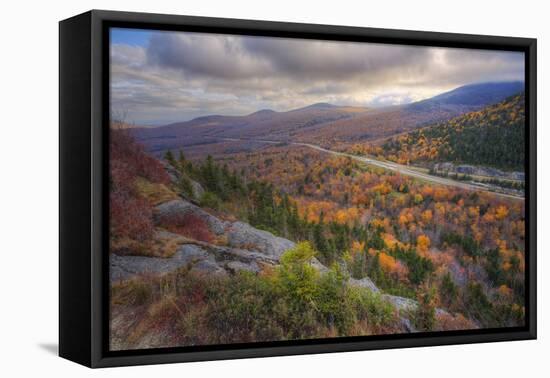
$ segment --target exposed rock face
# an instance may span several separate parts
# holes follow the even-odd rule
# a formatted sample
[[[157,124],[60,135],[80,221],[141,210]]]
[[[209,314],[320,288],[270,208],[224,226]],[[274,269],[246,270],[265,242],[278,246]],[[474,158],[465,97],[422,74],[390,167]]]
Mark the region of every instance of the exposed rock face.
[[[156,274],[162,274],[170,272],[187,265],[195,259],[209,258],[209,256],[204,254],[202,250],[187,249],[185,252],[180,249],[170,258],[165,258],[138,256],[119,256],[112,253],[110,257],[110,275],[111,281],[115,281],[124,280],[140,274],[145,274],[149,273]]]
[[[251,263],[247,264],[240,261],[232,261],[226,264],[226,269],[230,271],[232,273],[236,273],[240,271],[246,271],[254,273],[259,273],[261,269],[257,263],[253,261]]]
[[[191,180],[192,194],[195,200],[200,200],[205,192],[204,188],[197,181]]]
[[[163,165],[172,182],[176,184],[178,183],[182,176],[182,173],[177,170],[173,166],[162,160],[160,161]],[[205,191],[201,184],[196,181],[189,178],[190,183],[191,181],[192,195],[192,200],[200,200]]]
[[[269,256],[278,260],[285,251],[294,247],[295,243],[289,240],[275,236],[269,232],[257,229],[243,222],[233,222],[227,229],[226,234],[228,238],[228,244],[233,247],[257,250],[262,252]]]
[[[204,220],[207,223],[210,230],[217,235],[224,234],[226,225],[226,222],[223,221],[205,211],[201,208],[187,201],[181,199],[177,199],[163,203],[155,208],[155,221],[158,223],[162,223],[175,216],[182,216],[188,214],[192,214],[197,216]]]
[[[387,294],[383,294],[382,297],[385,301],[386,300],[392,304],[397,310],[402,311],[410,312],[416,310],[418,303],[415,301],[411,299]]]
[[[196,242],[196,244],[183,244],[172,257],[168,258],[137,256],[119,256],[111,253],[110,262],[110,278],[112,282],[128,279],[141,274],[165,274],[185,267],[196,272],[212,274],[223,274],[234,273],[243,270],[257,273],[261,270],[260,265],[277,265],[278,260],[265,255],[259,252],[211,245],[206,243]]]
[[[159,159],[159,162],[163,165],[166,172],[169,176],[171,181],[174,183],[176,183],[178,181],[180,174],[175,168],[164,160]]]
[[[392,295],[387,294],[383,294],[382,298],[392,304],[392,305],[397,311],[399,316],[399,320],[403,328],[408,332],[417,332],[417,330],[413,324],[413,317],[416,310],[418,306],[417,302],[411,299]]]
[[[257,229],[246,223],[238,221],[234,222],[223,221],[207,212],[198,206],[182,199],[165,202],[155,208],[155,221],[161,224],[165,221],[175,216],[181,216],[187,214],[192,214],[199,217],[205,221],[212,232],[217,235],[226,235],[228,245],[235,248],[251,250],[261,252],[273,258],[278,259],[285,251],[294,247],[295,243],[289,240],[276,236],[269,232]]]
[[[382,298],[392,304],[393,307],[398,311],[401,324],[408,332],[418,332],[418,330],[414,327],[413,323],[414,315],[418,307],[418,302],[412,299],[386,294],[382,294]],[[436,318],[444,316],[452,319],[454,316],[446,311],[440,308],[435,308],[435,314]],[[472,328],[477,328],[475,324],[472,324]]]
[[[322,273],[326,273],[329,269],[324,265],[316,258],[315,257],[310,261],[310,265]]]
[[[378,293],[380,293],[380,290],[375,284],[369,277],[365,277],[359,280],[352,278],[349,279],[349,284],[353,286],[359,287],[366,288],[373,292]]]
[[[210,273],[223,273],[222,268],[217,265],[214,256],[210,254],[204,249],[199,246],[191,244],[185,244],[179,248],[177,252],[172,257],[168,258],[137,256],[119,256],[111,253],[110,262],[110,277],[111,281],[125,280],[134,276],[142,274],[163,274],[171,272],[183,267],[191,267],[197,271],[202,271]]]
[[[173,218],[192,214],[204,220],[212,232],[218,236],[223,235],[227,237],[227,246],[221,246],[198,241],[194,241],[166,231],[155,231],[164,238],[170,238],[180,246],[174,255],[170,258],[135,256],[120,256],[111,254],[111,281],[124,280],[140,274],[164,274],[185,267],[193,271],[211,274],[229,274],[244,270],[257,273],[261,270],[261,265],[276,265],[284,252],[294,247],[295,243],[286,239],[278,237],[266,231],[260,230],[242,222],[235,222],[223,221],[199,207],[183,199],[178,199],[163,203],[155,208],[155,223],[160,224]],[[326,268],[318,260],[314,259],[311,264],[323,272]]]

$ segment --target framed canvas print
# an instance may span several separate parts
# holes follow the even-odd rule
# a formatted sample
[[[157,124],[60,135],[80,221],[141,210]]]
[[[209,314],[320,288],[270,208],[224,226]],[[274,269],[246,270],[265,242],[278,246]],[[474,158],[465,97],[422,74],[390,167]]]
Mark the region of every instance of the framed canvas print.
[[[92,11],[60,22],[60,356],[91,367],[191,361],[526,339],[536,338],[536,40],[530,39],[102,11]]]

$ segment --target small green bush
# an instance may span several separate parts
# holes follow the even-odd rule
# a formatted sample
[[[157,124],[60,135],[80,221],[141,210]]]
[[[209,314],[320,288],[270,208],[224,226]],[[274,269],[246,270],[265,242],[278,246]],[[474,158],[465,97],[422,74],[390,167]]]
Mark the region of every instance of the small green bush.
[[[205,191],[207,192],[204,192],[200,200],[200,206],[205,207],[213,209],[217,209],[220,207],[221,203],[219,197],[215,194],[209,191]]]

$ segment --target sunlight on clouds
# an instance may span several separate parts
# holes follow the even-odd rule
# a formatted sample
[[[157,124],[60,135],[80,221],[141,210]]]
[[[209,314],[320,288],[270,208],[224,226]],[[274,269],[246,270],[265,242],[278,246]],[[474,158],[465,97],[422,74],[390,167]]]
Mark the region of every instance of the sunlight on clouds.
[[[524,71],[523,53],[358,43],[175,32],[151,32],[136,39],[131,38],[131,29],[119,35],[113,30],[115,43],[110,46],[112,108],[123,110],[134,123],[145,125],[160,124],[186,120],[208,114],[241,115],[265,108],[284,111],[318,102],[328,102],[338,105],[377,107],[403,104],[425,99],[465,84],[490,81],[522,80]]]

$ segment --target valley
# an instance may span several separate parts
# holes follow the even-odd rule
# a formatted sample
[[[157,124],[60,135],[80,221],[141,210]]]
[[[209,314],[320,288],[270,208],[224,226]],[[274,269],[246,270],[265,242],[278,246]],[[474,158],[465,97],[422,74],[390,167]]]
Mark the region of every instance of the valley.
[[[435,184],[455,187],[467,190],[484,191],[495,193],[495,195],[522,200],[524,197],[516,191],[507,191],[506,188],[502,188],[497,185],[491,186],[483,183],[483,180],[495,178],[492,176],[484,176],[473,178],[469,182],[462,180],[462,181],[443,176],[438,176],[436,171],[433,175],[429,170],[420,167],[410,166],[400,164],[386,160],[379,160],[373,157],[369,157],[331,150],[314,144],[295,142],[284,142],[284,144],[299,146],[303,146],[332,155],[337,156],[347,157],[356,161],[408,176]],[[249,142],[281,145],[282,143],[278,141],[260,140],[250,140],[231,138],[223,138],[222,140],[237,142]]]

